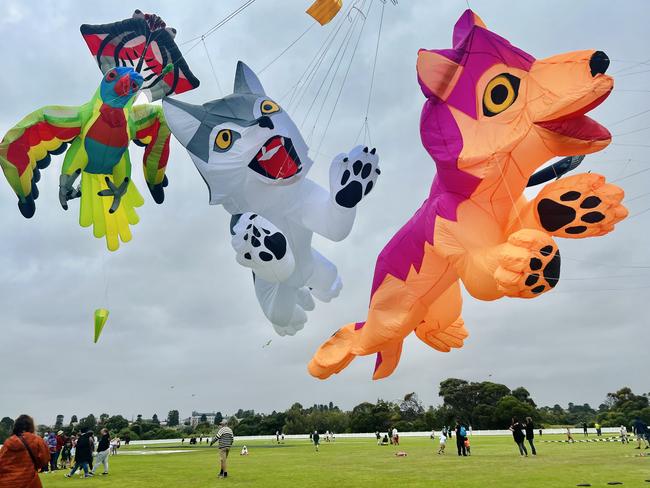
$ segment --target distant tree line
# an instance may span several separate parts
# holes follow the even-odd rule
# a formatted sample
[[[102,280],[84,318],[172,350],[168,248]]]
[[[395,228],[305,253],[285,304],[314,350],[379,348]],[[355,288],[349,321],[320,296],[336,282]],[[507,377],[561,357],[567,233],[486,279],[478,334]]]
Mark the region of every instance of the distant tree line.
[[[552,407],[538,407],[524,386],[512,389],[504,385],[487,381],[481,382],[470,382],[461,379],[449,378],[439,384],[440,406],[425,408],[416,393],[409,393],[399,400],[378,399],[375,403],[363,402],[349,411],[343,411],[332,402],[305,407],[296,402],[286,411],[266,414],[240,409],[228,418],[237,435],[273,435],[278,431],[288,434],[305,434],[314,430],[341,433],[386,431],[393,426],[400,431],[427,431],[454,424],[457,418],[474,429],[504,429],[508,427],[513,416],[521,418],[532,417],[537,424],[543,427],[587,424],[591,427],[596,422],[606,427],[630,426],[636,416],[650,424],[649,393],[637,395],[627,386],[607,395],[603,403],[593,409],[589,404],[577,405],[569,402],[567,409],[557,404]],[[114,435],[134,440],[176,438],[180,436],[209,436],[224,417],[219,411],[211,424],[203,414],[196,426],[181,422],[179,410],[172,410],[167,414],[166,425],[162,426],[157,414],[153,414],[150,420],[140,415],[133,422],[120,415],[101,414],[98,418],[91,414],[80,419],[72,415],[69,423],[65,424],[63,415],[57,415],[53,426],[39,425],[39,431],[62,430],[67,434],[87,429],[95,431],[106,426]],[[13,419],[5,417],[0,420],[0,443],[11,434]]]

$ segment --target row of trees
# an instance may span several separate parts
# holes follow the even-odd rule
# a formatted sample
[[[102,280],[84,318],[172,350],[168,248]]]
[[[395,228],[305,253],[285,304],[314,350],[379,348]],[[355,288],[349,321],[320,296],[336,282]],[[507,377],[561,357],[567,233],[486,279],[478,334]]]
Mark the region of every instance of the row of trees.
[[[503,429],[508,427],[513,416],[523,418],[531,416],[539,426],[593,424],[597,422],[604,426],[629,426],[637,416],[650,424],[649,393],[638,395],[626,387],[607,395],[604,402],[595,409],[588,404],[578,405],[570,403],[566,409],[557,404],[552,407],[538,407],[525,388],[519,387],[511,390],[506,385],[490,382],[470,382],[460,379],[451,378],[440,382],[439,392],[442,402],[439,406],[425,408],[416,393],[409,393],[400,401],[389,401],[378,399],[376,403],[364,402],[345,412],[332,403],[304,407],[298,402],[285,411],[266,414],[258,413],[253,410],[239,410],[228,419],[237,435],[272,435],[279,431],[288,434],[304,434],[311,431],[352,432],[364,432],[385,431],[395,426],[399,431],[426,431],[454,424],[457,418],[474,429]],[[69,434],[84,429],[98,430],[104,427],[123,438],[140,439],[154,439],[209,435],[224,417],[219,411],[211,424],[204,415],[195,426],[181,422],[178,410],[171,410],[167,416],[164,427],[155,413],[150,420],[140,415],[132,422],[122,416],[103,414],[97,418],[92,414],[79,419],[73,414],[68,425],[64,424],[64,415],[57,415],[54,426],[39,426],[39,430],[60,429]],[[0,443],[10,434],[14,422],[7,417],[0,420]]]

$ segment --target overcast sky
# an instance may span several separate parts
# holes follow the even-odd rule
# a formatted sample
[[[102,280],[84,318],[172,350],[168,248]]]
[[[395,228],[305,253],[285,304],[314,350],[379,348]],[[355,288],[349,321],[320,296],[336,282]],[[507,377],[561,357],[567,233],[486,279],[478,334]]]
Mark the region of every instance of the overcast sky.
[[[173,139],[168,173],[170,181],[164,205],[155,205],[147,192],[140,168],[141,150],[131,146],[134,177],[146,200],[132,242],[110,255],[103,242],[78,225],[78,199],[67,213],[58,204],[58,173],[62,159],[56,159],[42,178],[36,216],[28,221],[21,216],[8,183],[0,184],[0,416],[30,413],[41,423],[53,423],[56,415],[118,414],[165,417],[169,409],[231,412],[241,408],[261,411],[282,410],[297,401],[307,405],[332,401],[345,408],[380,397],[393,401],[414,390],[426,404],[438,404],[437,383],[448,377],[498,381],[512,387],[526,386],[539,404],[601,403],[606,393],[626,385],[639,392],[650,391],[648,376],[650,271],[649,212],[634,216],[650,207],[650,171],[650,162],[648,136],[650,123],[650,112],[620,123],[616,122],[650,108],[648,63],[650,39],[647,23],[650,7],[647,1],[470,1],[489,28],[539,58],[577,49],[599,49],[609,54],[616,85],[613,95],[592,114],[618,136],[607,150],[587,158],[581,167],[619,180],[627,195],[632,216],[607,237],[559,242],[563,256],[562,280],[554,291],[532,300],[506,299],[486,304],[466,295],[463,313],[470,336],[462,350],[442,355],[412,337],[407,339],[399,368],[389,379],[371,382],[374,358],[358,358],[341,374],[323,382],[309,377],[305,366],[318,345],[343,324],[365,318],[375,258],[392,234],[410,217],[427,194],[436,168],[420,143],[418,125],[423,98],[415,78],[417,48],[450,48],[453,23],[466,7],[465,0],[404,0],[386,10],[369,121],[372,140],[381,156],[382,175],[375,191],[360,205],[352,234],[340,244],[317,238],[314,246],[336,263],[345,283],[341,296],[330,304],[318,303],[304,330],[294,337],[278,338],[266,321],[256,301],[249,271],[236,264],[228,232],[229,216],[222,208],[208,205],[208,191],[183,148]],[[5,73],[0,78],[0,132],[4,133],[30,111],[47,104],[79,105],[90,99],[101,75],[78,31],[81,23],[101,24],[129,17],[135,8],[157,13],[178,30],[178,44],[201,34],[243,2],[239,0],[163,2],[0,1],[0,29]],[[221,85],[230,93],[236,60],[241,59],[259,71],[307,28],[311,19],[303,13],[310,0],[260,0],[205,40]],[[363,120],[378,29],[380,5],[376,0],[332,123],[318,154],[321,132],[332,108],[326,106],[309,141],[316,162],[310,176],[325,186],[331,157],[352,147]],[[281,101],[335,24],[315,28],[260,76],[268,93]],[[221,96],[202,46],[181,48],[202,86],[178,98],[198,104]],[[111,315],[99,345],[92,344],[94,308],[109,307]],[[313,93],[291,115],[300,124]],[[312,130],[313,116],[303,128],[305,136]]]

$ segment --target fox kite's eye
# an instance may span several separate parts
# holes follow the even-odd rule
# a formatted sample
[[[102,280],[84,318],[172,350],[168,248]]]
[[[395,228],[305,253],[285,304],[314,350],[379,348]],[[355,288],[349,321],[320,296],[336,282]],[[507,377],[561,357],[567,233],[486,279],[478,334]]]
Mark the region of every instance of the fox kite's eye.
[[[131,88],[134,92],[138,90],[138,88],[139,88],[137,83],[136,82],[132,82],[131,84]]]
[[[112,81],[116,79],[117,75],[115,71],[110,71],[106,76],[106,80],[108,81]]]
[[[270,100],[266,100],[261,103],[260,110],[263,115],[268,115],[279,111],[280,109],[279,105],[274,102]]]
[[[483,96],[483,112],[485,116],[492,117],[504,111],[512,105],[517,98],[520,83],[520,79],[508,73],[504,73],[495,77],[488,83]]]
[[[222,129],[216,135],[213,149],[218,152],[224,152],[229,150],[235,141],[235,140],[239,138],[239,134],[229,129]]]

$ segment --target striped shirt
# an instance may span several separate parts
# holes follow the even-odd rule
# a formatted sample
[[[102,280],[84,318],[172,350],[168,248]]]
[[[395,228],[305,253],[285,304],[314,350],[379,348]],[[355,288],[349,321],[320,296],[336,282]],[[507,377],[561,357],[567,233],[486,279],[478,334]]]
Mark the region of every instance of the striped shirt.
[[[229,448],[233,445],[234,439],[233,431],[227,426],[225,426],[220,428],[215,437],[212,441],[218,440],[218,445],[219,449]]]

